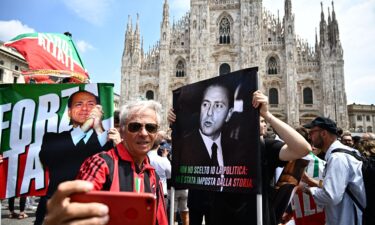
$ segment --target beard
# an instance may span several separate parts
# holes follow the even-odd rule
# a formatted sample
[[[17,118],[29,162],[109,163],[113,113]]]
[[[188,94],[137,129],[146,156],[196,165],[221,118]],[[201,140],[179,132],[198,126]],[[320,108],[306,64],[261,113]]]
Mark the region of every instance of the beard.
[[[313,146],[317,148],[322,149],[324,142],[323,143],[323,139],[320,135],[316,138],[317,139],[313,141]]]

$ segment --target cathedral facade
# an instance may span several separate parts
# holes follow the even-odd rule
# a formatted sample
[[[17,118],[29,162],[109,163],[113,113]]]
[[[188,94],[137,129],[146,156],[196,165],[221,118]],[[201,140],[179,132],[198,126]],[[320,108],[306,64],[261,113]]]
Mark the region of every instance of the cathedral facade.
[[[348,128],[348,121],[347,104],[344,80],[344,68],[343,51],[340,40],[337,20],[332,1],[332,11],[328,10],[327,21],[322,4],[321,18],[314,45],[308,43],[297,37],[295,30],[295,19],[292,9],[292,0],[285,0],[284,15],[282,19],[265,10],[262,5],[262,0],[190,0],[190,11],[178,21],[172,24],[169,20],[169,7],[168,0],[164,0],[163,15],[160,30],[160,39],[148,52],[144,52],[140,36],[139,15],[134,29],[130,16],[125,34],[125,44],[122,58],[121,79],[121,105],[130,100],[141,98],[154,99],[162,103],[166,115],[168,109],[172,107],[172,90],[187,84],[210,78],[233,71],[251,67],[258,67],[259,89],[269,96],[270,110],[277,117],[293,126],[297,126],[308,122],[317,116],[325,116],[334,119],[342,129]],[[164,120],[164,129],[166,125]]]

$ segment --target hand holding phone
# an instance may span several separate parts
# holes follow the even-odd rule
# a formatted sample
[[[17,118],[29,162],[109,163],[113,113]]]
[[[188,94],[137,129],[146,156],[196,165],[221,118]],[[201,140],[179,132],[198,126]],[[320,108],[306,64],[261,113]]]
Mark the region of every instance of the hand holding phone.
[[[154,225],[156,220],[156,198],[154,194],[148,193],[119,192],[100,191],[92,191],[85,193],[78,193],[71,195],[71,202],[80,202],[84,203],[95,202],[103,203],[109,207],[109,225],[131,224],[132,225]]]

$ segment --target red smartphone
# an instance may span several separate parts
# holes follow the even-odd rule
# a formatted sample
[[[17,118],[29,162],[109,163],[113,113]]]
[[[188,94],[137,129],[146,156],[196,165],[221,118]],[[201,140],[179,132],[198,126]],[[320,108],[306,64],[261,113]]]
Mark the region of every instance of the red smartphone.
[[[156,221],[156,196],[150,193],[117,192],[101,191],[92,191],[85,193],[79,193],[71,195],[71,201],[76,202],[86,203],[95,202],[103,203],[109,207],[109,225],[120,225],[124,224],[139,225],[154,225]]]

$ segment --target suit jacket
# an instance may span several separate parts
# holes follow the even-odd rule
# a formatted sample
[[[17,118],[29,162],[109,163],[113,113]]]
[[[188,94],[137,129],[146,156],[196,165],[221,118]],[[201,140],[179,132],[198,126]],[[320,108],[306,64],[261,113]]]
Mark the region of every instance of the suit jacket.
[[[74,145],[71,135],[71,131],[65,131],[61,133],[45,133],[43,139],[41,150],[39,154],[40,160],[44,167],[48,168],[50,181],[48,187],[47,196],[51,196],[61,182],[69,180],[74,180],[78,172],[81,165],[86,158],[104,150],[109,150],[113,146],[109,141],[102,147],[98,140],[96,132],[93,132],[87,143],[84,143],[82,139],[77,145]]]
[[[203,140],[198,129],[185,136],[179,141],[178,140],[176,148],[178,152],[173,152],[178,154],[180,160],[179,161],[180,165],[205,166],[209,166],[211,158],[207,150]],[[222,136],[221,140],[221,144],[223,157],[224,166],[233,165],[237,165],[241,163],[241,151],[245,151],[240,149],[238,141],[234,139],[227,137]]]

